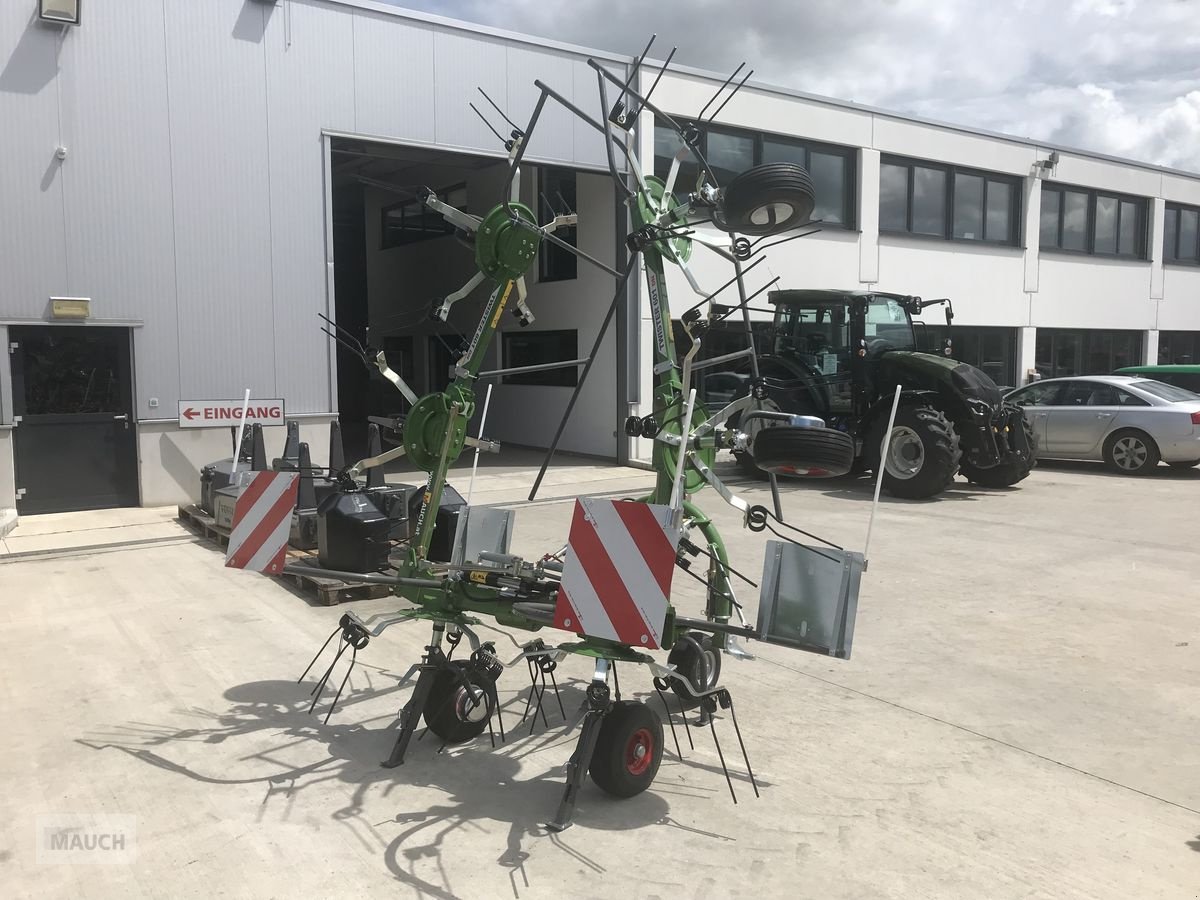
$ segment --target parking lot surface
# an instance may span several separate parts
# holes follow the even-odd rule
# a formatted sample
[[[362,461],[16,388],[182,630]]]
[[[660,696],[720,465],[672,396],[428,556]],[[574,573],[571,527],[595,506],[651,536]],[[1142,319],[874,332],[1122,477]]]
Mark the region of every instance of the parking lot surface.
[[[727,718],[716,724],[738,798],[732,803],[711,734],[694,726],[680,761],[670,740],[657,781],[645,795],[617,802],[586,783],[574,828],[549,835],[591,661],[569,657],[557,672],[567,722],[550,699],[544,724],[518,726],[529,684],[522,664],[499,682],[509,740],[493,749],[485,738],[440,752],[436,737],[414,742],[405,766],[382,769],[409,684],[400,682],[429,636],[424,625],[397,626],[371,642],[329,723],[307,712],[310,685],[294,681],[346,609],[318,607],[270,578],[224,568],[220,552],[179,532],[179,540],[32,555],[0,562],[0,659],[7,733],[0,762],[0,878],[6,897],[348,896],[721,898],[735,896],[841,898],[1194,898],[1200,896],[1200,600],[1199,469],[1123,479],[1090,464],[1040,466],[1018,489],[990,492],[961,483],[937,502],[882,502],[861,594],[852,660],[838,661],[756,643],[754,661],[725,660],[724,673],[763,796],[754,798]],[[136,862],[124,865],[49,865],[36,863],[37,815],[80,812],[136,816]],[[651,480],[643,471],[583,467],[556,471],[543,500],[518,512],[514,550],[532,557],[563,545],[574,491],[633,496]],[[868,481],[788,483],[783,498],[789,520],[850,548],[861,548],[871,507]],[[725,531],[733,564],[754,576],[761,570],[764,536],[740,529],[737,515],[708,490],[697,497]],[[521,498],[532,473],[506,469],[477,484],[475,502],[509,504]],[[661,709],[646,674],[623,667],[622,688]],[[684,613],[700,613],[699,587],[679,577],[676,603]],[[352,604],[363,616],[395,607],[385,598]],[[762,483],[736,486],[753,502],[767,502]],[[747,616],[753,619],[757,598],[744,588]],[[517,649],[497,633],[503,659]]]

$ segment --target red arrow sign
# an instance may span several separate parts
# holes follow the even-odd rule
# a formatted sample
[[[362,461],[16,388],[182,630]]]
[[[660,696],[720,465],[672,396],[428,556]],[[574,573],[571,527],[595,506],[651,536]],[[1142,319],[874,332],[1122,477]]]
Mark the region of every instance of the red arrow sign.
[[[243,418],[243,400],[180,400],[178,404],[178,423],[181,428],[227,427],[236,426]],[[245,409],[245,424],[280,425],[285,424],[284,402],[282,398],[268,399],[252,399]]]

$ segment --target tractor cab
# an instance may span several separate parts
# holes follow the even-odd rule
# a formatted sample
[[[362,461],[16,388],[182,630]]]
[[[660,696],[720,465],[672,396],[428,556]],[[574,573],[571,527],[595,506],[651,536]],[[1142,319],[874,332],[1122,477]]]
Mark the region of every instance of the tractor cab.
[[[785,290],[770,292],[769,301],[775,308],[770,356],[805,379],[816,414],[835,417],[862,414],[864,401],[877,397],[879,364],[884,354],[893,351],[916,351],[917,344],[912,314],[921,310],[923,303],[919,298],[895,294],[820,290]],[[763,373],[777,378],[786,377],[785,372]]]

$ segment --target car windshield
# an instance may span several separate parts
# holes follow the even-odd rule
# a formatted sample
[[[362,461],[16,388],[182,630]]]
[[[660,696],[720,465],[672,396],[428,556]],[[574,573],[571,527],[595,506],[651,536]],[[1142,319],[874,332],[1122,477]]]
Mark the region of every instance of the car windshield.
[[[1132,383],[1137,389],[1169,402],[1177,402],[1200,401],[1200,395],[1175,385],[1153,380],[1145,380]]]

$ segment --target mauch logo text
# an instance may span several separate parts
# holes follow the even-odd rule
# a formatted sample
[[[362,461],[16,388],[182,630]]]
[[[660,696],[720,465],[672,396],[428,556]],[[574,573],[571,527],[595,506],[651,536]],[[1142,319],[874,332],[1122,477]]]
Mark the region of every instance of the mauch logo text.
[[[136,817],[129,815],[95,814],[45,814],[37,816],[37,862],[45,864],[129,864],[136,860]]]

